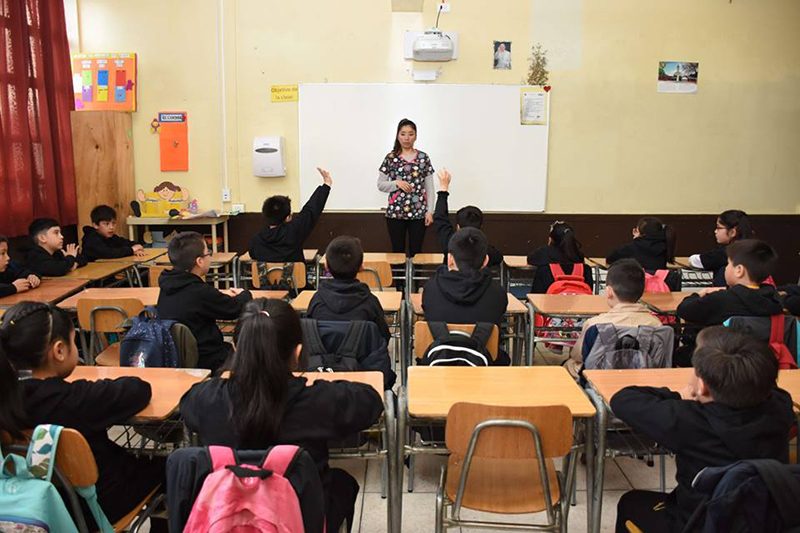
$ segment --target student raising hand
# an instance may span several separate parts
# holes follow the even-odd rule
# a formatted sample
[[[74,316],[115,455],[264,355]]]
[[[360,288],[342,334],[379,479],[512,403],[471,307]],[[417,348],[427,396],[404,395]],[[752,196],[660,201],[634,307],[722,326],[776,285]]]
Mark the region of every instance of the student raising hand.
[[[69,244],[68,243],[65,247],[64,255],[67,256],[77,257],[78,253],[78,245],[73,243]]]
[[[449,186],[451,181],[451,175],[447,169],[443,168],[438,172],[438,176],[440,187],[440,192],[446,192],[449,190]]]
[[[323,178],[323,182],[324,184],[329,186],[329,188],[332,184],[332,180],[331,173],[327,170],[320,167],[317,167],[318,172],[320,173]]]

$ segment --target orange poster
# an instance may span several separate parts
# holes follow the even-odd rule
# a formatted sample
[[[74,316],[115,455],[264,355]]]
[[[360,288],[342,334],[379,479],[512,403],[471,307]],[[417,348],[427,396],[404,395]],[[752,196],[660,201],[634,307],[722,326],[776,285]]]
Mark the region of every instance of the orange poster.
[[[161,171],[188,171],[188,125],[186,112],[160,112],[158,116],[158,124],[160,151],[160,161]]]
[[[72,56],[73,89],[76,110],[95,110],[136,111],[136,54],[130,53],[93,53],[91,54],[76,54]]]

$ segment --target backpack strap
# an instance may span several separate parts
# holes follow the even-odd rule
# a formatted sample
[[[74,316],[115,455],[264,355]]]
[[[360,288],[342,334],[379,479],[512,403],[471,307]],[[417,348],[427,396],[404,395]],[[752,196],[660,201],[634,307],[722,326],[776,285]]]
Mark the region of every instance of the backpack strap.
[[[560,264],[556,263],[550,263],[549,266],[551,274],[554,279],[554,280],[559,278],[565,276],[565,274]]]
[[[309,355],[319,355],[326,354],[328,351],[325,346],[319,333],[318,324],[318,320],[306,318],[301,320],[301,327],[303,342],[303,350],[308,350]]]
[[[224,446],[208,446],[208,452],[212,462],[212,467],[213,471],[218,471],[230,465],[235,466],[237,463],[232,449]]]
[[[445,322],[429,322],[428,325],[434,341],[442,340],[449,335],[449,331]]]
[[[295,445],[277,445],[273,446],[265,458],[262,468],[266,470],[270,470],[274,473],[283,477],[294,462],[300,451],[299,447]]]
[[[663,269],[659,269],[661,270],[656,270],[653,275],[658,279],[666,284],[666,281],[669,274],[669,270]]]
[[[355,320],[350,322],[349,328],[344,338],[336,351],[336,355],[340,357],[346,357],[354,359],[358,359],[359,349],[361,345],[363,336],[366,330],[366,321]]]
[[[48,481],[51,481],[53,469],[55,465],[57,447],[61,431],[63,427],[58,425],[48,424],[40,424],[33,430],[30,442],[28,447],[26,460],[29,470],[34,477]]]
[[[748,461],[756,470],[765,484],[775,504],[780,515],[783,527],[787,528],[800,525],[800,516],[797,512],[797,503],[800,499],[800,480],[789,471],[789,467],[774,460],[766,459]]]
[[[477,341],[480,346],[486,346],[491,335],[493,331],[494,324],[484,322],[480,322],[476,324],[471,336],[471,338]]]
[[[785,319],[783,315],[773,315],[769,318],[771,322],[769,344],[778,359],[780,368],[797,368],[797,364],[787,347],[786,348],[784,335],[785,329]]]
[[[114,533],[114,528],[105,514],[100,505],[98,499],[95,485],[91,485],[86,487],[74,487],[76,492],[85,500],[98,528],[101,533]]]
[[[573,269],[571,273],[572,276],[576,276],[582,278],[584,277],[584,264],[582,263],[576,263],[573,265]]]

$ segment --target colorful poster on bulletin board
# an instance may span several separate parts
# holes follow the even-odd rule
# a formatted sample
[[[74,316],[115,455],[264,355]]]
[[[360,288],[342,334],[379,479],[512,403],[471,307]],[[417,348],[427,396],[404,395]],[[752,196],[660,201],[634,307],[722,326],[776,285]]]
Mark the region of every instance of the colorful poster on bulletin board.
[[[72,56],[73,89],[74,93],[76,110],[95,110],[136,111],[136,53],[92,53],[90,54],[76,54]]]

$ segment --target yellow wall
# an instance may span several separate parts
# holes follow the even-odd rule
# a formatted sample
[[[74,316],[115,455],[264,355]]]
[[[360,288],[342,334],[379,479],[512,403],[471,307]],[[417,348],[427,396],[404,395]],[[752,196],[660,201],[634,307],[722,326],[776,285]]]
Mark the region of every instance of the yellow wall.
[[[529,45],[548,36],[571,35],[569,48],[552,49],[552,104],[547,211],[557,213],[708,213],[736,207],[755,213],[800,213],[800,31],[800,3],[795,0],[611,0],[583,0],[451,0],[452,12],[441,16],[442,28],[460,33],[460,58],[443,66],[439,83],[518,83],[526,76]],[[389,0],[224,0],[227,136],[223,136],[218,48],[219,0],[78,0],[81,50],[85,52],[132,51],[139,54],[138,110],[133,117],[136,185],[147,188],[167,178],[187,186],[204,207],[220,207],[223,169],[222,145],[226,145],[228,178],[235,202],[245,202],[248,211],[258,211],[265,195],[299,193],[297,103],[269,103],[270,84],[313,82],[409,82],[412,63],[402,59],[402,31],[432,26],[436,2],[425,0],[424,13],[391,13]],[[190,172],[160,173],[157,138],[149,132],[149,123],[159,110],[188,110],[190,130]],[[251,139],[257,135],[281,135],[286,139],[287,178],[263,179],[251,176]],[[699,92],[693,96],[655,93],[658,60],[699,61]],[[512,40],[513,71],[494,71],[491,67],[491,41]],[[358,139],[353,139],[354,154],[358,154]]]

